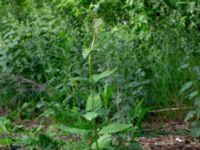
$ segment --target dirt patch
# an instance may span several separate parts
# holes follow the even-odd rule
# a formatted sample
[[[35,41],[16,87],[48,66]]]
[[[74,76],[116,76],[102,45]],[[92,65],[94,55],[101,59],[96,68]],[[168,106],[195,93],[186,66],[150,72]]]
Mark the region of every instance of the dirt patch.
[[[141,137],[136,140],[141,146],[144,150],[200,150],[200,141],[194,139],[188,138],[190,137],[173,136],[159,136],[161,137],[149,138]]]
[[[146,136],[137,138],[136,140],[141,146],[144,150],[200,150],[200,140],[193,138],[192,139],[189,135],[189,132],[190,126],[188,122],[180,121],[173,121],[171,122],[156,122],[149,124],[143,124],[143,131],[144,135],[148,135]],[[152,134],[156,134],[152,137],[150,135]],[[180,134],[181,132],[182,134],[182,135]]]

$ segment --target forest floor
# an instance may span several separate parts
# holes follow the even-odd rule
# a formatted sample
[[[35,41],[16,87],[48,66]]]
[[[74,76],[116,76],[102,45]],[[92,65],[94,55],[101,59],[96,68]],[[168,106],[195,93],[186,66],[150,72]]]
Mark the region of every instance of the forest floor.
[[[156,122],[149,124],[144,124],[143,128],[148,130],[144,130],[144,136],[137,138],[136,140],[141,146],[144,150],[200,150],[200,139],[196,139],[191,137],[189,134],[189,125],[187,122],[181,121],[174,121],[170,122]]]
[[[189,123],[182,121],[172,121],[166,120],[168,121],[162,121],[158,119],[159,120],[152,120],[152,122],[147,122],[143,123],[142,128],[142,133],[140,137],[135,138],[135,141],[140,144],[141,148],[145,150],[200,150],[200,139],[192,138],[189,133],[190,126]],[[45,128],[47,127],[52,123],[49,119],[45,118],[36,118],[38,119],[28,120],[22,120],[14,122],[12,123],[15,125],[21,125],[25,128],[32,128],[41,125]],[[6,150],[4,146],[0,144],[0,150]],[[0,116],[4,116],[5,114],[6,113],[2,112],[1,111]],[[18,150],[18,148],[14,149]]]

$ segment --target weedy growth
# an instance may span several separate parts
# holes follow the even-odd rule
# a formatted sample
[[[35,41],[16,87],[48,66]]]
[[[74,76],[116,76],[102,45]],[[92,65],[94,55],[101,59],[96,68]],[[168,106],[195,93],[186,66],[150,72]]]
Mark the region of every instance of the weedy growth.
[[[106,149],[132,149],[135,145],[134,138],[142,133],[141,128],[144,121],[149,122],[151,117],[148,111],[166,108],[176,108],[195,107],[187,115],[186,120],[193,122],[194,128],[191,132],[193,136],[199,137],[199,75],[199,56],[200,3],[196,0],[163,0],[152,0],[146,1],[134,0],[86,0],[63,0],[59,1],[35,0],[5,0],[0,2],[0,106],[0,111],[2,126],[0,133],[4,137],[0,144],[10,147],[17,145],[31,149]],[[180,116],[170,114],[173,112],[168,112],[161,118],[164,120],[183,119],[184,113]],[[31,121],[31,128],[26,126],[25,120]],[[11,134],[16,133],[16,138]],[[21,125],[17,125],[20,121]]]

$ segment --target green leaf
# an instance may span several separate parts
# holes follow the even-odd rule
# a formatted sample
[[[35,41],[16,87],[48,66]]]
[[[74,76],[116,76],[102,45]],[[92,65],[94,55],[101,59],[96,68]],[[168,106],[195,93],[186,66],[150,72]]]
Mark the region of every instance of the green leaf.
[[[3,133],[9,133],[9,127],[11,123],[10,120],[5,117],[0,117],[0,134]]]
[[[189,96],[189,98],[190,100],[197,96],[199,94],[198,91],[196,91],[192,92]]]
[[[120,132],[133,126],[131,125],[133,124],[127,124],[117,123],[114,123],[110,124],[102,128],[99,133],[102,134],[107,134]]]
[[[109,87],[108,85],[105,85],[104,90],[102,94],[102,95],[104,102],[105,107],[108,108],[109,100],[111,99],[113,92],[113,87]]]
[[[79,77],[72,77],[74,78],[69,78],[69,81],[87,81],[87,78]]]
[[[187,63],[182,65],[181,65],[179,69],[185,69],[189,67],[189,64]]]
[[[200,137],[200,127],[194,127],[196,128],[192,128],[191,131],[191,135],[196,138]]]
[[[1,139],[0,140],[0,145],[9,145],[13,144],[13,140],[10,138],[3,138]],[[0,146],[0,148],[1,148],[1,147]]]
[[[195,114],[195,111],[189,111],[187,114],[186,119],[185,117],[185,121],[187,121],[193,118]]]
[[[82,57],[85,59],[86,59],[92,50],[91,48],[85,48],[87,49],[83,49],[82,53]]]
[[[74,0],[68,0],[67,3],[75,4],[73,3],[75,3]]]
[[[118,68],[115,68],[111,70],[107,70],[102,73],[98,74],[96,74],[92,75],[91,79],[93,82],[97,82],[101,79],[109,76],[113,74],[117,69]]]
[[[200,107],[200,97],[196,97],[198,98],[195,98],[195,105],[198,107]]]
[[[111,135],[110,134],[106,134],[101,136],[100,136],[97,142],[99,146],[100,149],[105,149],[109,147],[107,146],[109,146],[112,139],[111,140]],[[96,149],[96,142],[94,142],[91,147],[92,149]]]
[[[88,112],[83,116],[89,121],[90,121],[97,117],[98,114],[95,112]]]
[[[177,8],[177,4],[178,0],[164,0],[165,2],[168,6],[169,7],[175,9]]]
[[[182,93],[188,89],[193,85],[193,82],[191,81],[186,83],[182,86],[182,87],[179,93],[181,94]]]
[[[89,97],[88,98],[86,105],[86,111],[96,111],[102,107],[101,99],[99,94],[95,93],[91,93]]]
[[[77,128],[69,127],[62,125],[58,127],[60,128],[59,129],[65,132],[74,134],[83,135],[87,135],[88,134],[90,130],[83,129]]]

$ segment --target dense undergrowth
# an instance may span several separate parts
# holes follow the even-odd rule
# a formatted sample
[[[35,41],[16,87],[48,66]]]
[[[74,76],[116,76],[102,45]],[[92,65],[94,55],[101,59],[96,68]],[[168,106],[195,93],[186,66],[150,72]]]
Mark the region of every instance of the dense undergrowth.
[[[0,118],[0,132],[6,137],[0,140],[0,144],[16,145],[40,149],[81,149],[113,149],[130,149],[136,146],[134,140],[128,141],[129,137],[133,138],[138,135],[142,121],[148,118],[147,111],[153,109],[176,107],[195,107],[187,115],[186,120],[192,119],[194,128],[192,132],[194,136],[200,136],[200,129],[198,123],[200,115],[199,81],[200,77],[200,2],[196,0],[150,0],[146,1],[134,0],[60,0],[56,1],[38,0],[2,0],[0,6],[0,107],[8,113]],[[19,125],[12,124],[17,120],[36,119],[49,119],[51,123],[46,127],[40,126],[30,129],[26,129]],[[9,137],[12,133],[18,134],[17,138]],[[69,138],[66,143],[64,136]]]

